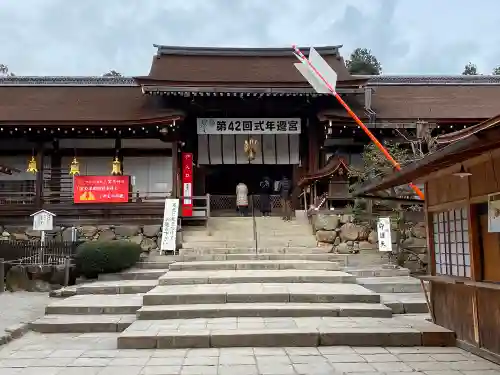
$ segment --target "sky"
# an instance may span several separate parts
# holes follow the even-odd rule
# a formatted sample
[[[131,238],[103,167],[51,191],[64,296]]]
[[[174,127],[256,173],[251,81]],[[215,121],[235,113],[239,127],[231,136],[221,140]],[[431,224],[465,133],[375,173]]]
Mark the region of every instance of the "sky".
[[[153,44],[189,46],[246,47],[286,47],[295,44],[306,46],[344,45],[340,51],[346,59],[356,47],[369,48],[382,64],[384,74],[460,74],[468,61],[477,64],[480,73],[490,74],[494,67],[500,65],[500,0],[494,0],[308,0],[57,0],[0,0],[0,64],[6,64],[15,75],[101,75],[113,69],[127,76],[147,74],[155,51]]]

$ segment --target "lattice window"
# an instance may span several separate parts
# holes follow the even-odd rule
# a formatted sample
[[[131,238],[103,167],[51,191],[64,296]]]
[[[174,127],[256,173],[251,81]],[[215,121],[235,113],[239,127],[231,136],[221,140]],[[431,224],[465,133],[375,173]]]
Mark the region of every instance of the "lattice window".
[[[453,276],[470,277],[471,270],[469,237],[468,226],[468,217],[466,208],[462,208],[433,214],[433,228],[434,246],[436,269],[436,274]]]

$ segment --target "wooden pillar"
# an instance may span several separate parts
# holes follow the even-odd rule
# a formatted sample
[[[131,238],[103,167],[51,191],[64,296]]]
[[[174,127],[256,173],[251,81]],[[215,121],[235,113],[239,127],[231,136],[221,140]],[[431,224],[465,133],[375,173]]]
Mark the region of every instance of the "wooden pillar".
[[[179,148],[178,146],[178,142],[175,140],[172,144],[172,195],[173,199],[178,197],[178,173],[179,157],[178,152]]]
[[[317,122],[315,121],[313,122],[308,119],[307,121],[308,125],[307,129],[308,135],[308,169],[305,173],[313,173],[317,171],[319,163],[318,131],[317,126]]]
[[[115,155],[113,155],[113,157],[112,161],[114,161],[114,158],[117,156],[120,163],[121,174],[123,174],[124,167],[123,164],[123,156],[121,152],[122,145],[121,138],[117,137],[115,140],[115,147],[114,145],[115,151]]]
[[[300,198],[299,200],[300,193],[300,189],[296,188],[294,188],[298,186],[299,178],[299,166],[297,165],[293,165],[292,168],[292,177],[291,175],[292,186],[294,187],[293,191],[294,193],[292,196],[292,206],[293,210],[300,209]]]
[[[62,172],[62,164],[61,155],[59,149],[59,140],[54,140],[52,144],[51,164],[50,177],[50,194],[49,203],[60,203],[61,182]]]
[[[471,280],[476,281],[483,281],[483,269],[481,253],[480,230],[479,216],[477,210],[477,205],[472,205],[470,201],[471,195],[471,177],[467,177],[467,213],[468,221],[469,243],[469,248],[471,267]],[[481,334],[479,328],[478,294],[477,287],[473,287],[472,306],[472,313],[475,347],[481,347]]]
[[[44,177],[44,157],[45,151],[43,141],[37,144],[36,151],[37,149],[36,158],[36,162],[38,171],[36,175],[35,186],[35,204],[37,209],[41,209],[43,206],[43,199]]]
[[[432,275],[436,275],[436,262],[434,244],[434,234],[433,217],[433,213],[429,212],[428,208],[429,206],[428,201],[428,197],[425,198],[424,205],[425,221],[426,225],[427,237],[427,248],[429,265],[428,274]],[[428,191],[428,184],[426,181],[424,189],[426,196]]]

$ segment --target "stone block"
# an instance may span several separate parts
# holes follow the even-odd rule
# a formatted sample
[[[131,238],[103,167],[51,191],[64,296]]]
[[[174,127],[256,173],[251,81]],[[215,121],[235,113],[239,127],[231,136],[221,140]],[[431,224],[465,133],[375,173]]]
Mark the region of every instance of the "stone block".
[[[247,262],[239,262],[235,264],[235,270],[279,270],[281,265],[280,263],[276,262],[268,261],[270,262],[260,261],[253,262],[249,261]]]
[[[319,303],[357,303],[355,302],[364,303],[380,303],[380,296],[376,294],[345,294],[341,293],[337,294],[335,292],[329,293],[316,293],[312,292],[310,293],[306,293],[300,294],[296,293],[290,294],[290,302],[296,302]]]
[[[243,293],[228,293],[226,297],[226,303],[258,303],[277,302],[279,303],[288,302],[290,299],[289,293]]]
[[[145,294],[143,297],[143,301],[144,305],[166,305],[185,304],[189,304],[212,303],[210,304],[225,303],[226,301],[226,293],[217,293],[207,294],[203,293],[197,294],[159,294]]]
[[[414,329],[393,327],[379,328],[370,327],[356,328],[340,328],[326,327],[319,329],[320,333],[320,345],[323,346],[385,346],[389,347],[406,346],[421,346],[421,335],[419,331]]]
[[[121,280],[119,281],[107,281],[78,285],[76,289],[77,294],[81,295],[92,294],[107,294],[111,295],[118,294],[130,294],[145,293],[154,288],[157,284],[155,280]]]
[[[380,304],[366,304],[360,305],[355,303],[353,304],[346,304],[342,306],[339,311],[338,317],[359,317],[388,318],[392,317],[393,312],[390,308]]]
[[[404,312],[407,314],[412,314],[429,313],[428,305],[427,304],[425,300],[421,301],[407,301],[403,302]]]
[[[85,333],[108,332],[118,332],[123,330],[129,326],[135,319],[134,315],[125,318],[125,315],[47,315],[30,324],[30,329],[36,332],[45,333]]]
[[[426,331],[422,332],[422,345],[432,347],[439,347],[448,346],[452,347],[456,346],[456,336],[454,332],[447,330],[446,331],[436,332]]]
[[[228,330],[212,331],[210,339],[212,347],[293,347],[297,346],[310,347],[314,347],[318,345],[319,335],[317,330],[283,329],[274,329],[272,330]]]
[[[405,312],[404,304],[400,302],[395,301],[393,302],[384,302],[384,304],[392,310],[393,314],[404,314]]]
[[[99,241],[110,241],[115,239],[116,237],[115,233],[111,229],[107,229],[100,232],[97,239]]]
[[[134,236],[138,234],[141,228],[137,225],[120,225],[115,227],[114,232],[117,236],[124,237],[130,237]]]
[[[211,346],[210,339],[210,331],[206,330],[198,330],[195,332],[180,332],[176,331],[168,332],[159,332],[157,336],[157,349],[169,349],[192,348],[208,348]]]
[[[337,232],[335,231],[328,231],[320,230],[316,232],[316,239],[318,242],[322,242],[332,244],[334,243],[336,238],[337,238]]]
[[[313,222],[313,226],[315,231],[324,230],[330,231],[334,230],[339,226],[340,220],[339,216],[335,214],[333,215],[328,213],[324,214],[318,212],[315,216],[314,214]]]
[[[117,340],[117,345],[118,349],[153,349],[157,348],[157,341],[156,332],[148,333],[146,330],[141,332],[125,332],[120,335]]]
[[[160,232],[161,228],[161,225],[144,225],[142,229],[143,233],[146,237],[157,237]]]

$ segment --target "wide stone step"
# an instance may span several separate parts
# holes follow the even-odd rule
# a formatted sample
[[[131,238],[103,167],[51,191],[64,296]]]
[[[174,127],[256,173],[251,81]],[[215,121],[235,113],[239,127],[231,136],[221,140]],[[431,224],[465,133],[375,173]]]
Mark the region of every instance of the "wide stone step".
[[[453,332],[428,322],[406,321],[393,318],[308,317],[304,318],[279,317],[267,318],[246,317],[248,318],[233,318],[177,320],[138,320],[118,336],[118,349],[208,348],[213,347],[284,347],[347,346],[455,346],[455,338]]]
[[[108,295],[119,294],[130,294],[145,293],[154,288],[158,284],[157,280],[121,280],[119,281],[99,281],[80,285],[76,288],[76,292],[78,295],[89,294],[104,294]]]
[[[215,248],[248,248],[255,247],[255,240],[231,240],[197,241],[193,241],[189,242],[184,240],[181,248],[196,248],[200,249]],[[257,241],[257,245],[261,247],[313,247],[317,245],[316,241],[312,236],[301,240],[289,240],[286,235],[275,238],[262,239]]]
[[[251,253],[264,254],[324,254],[329,252],[329,248],[318,247],[320,248],[312,247],[305,247],[295,246],[289,247],[285,246],[265,247],[260,246],[256,252],[255,247],[240,247],[236,248],[226,247],[189,248],[185,246],[179,251],[181,258],[186,255],[207,255],[230,254],[247,254]]]
[[[168,269],[170,264],[174,263],[177,259],[179,257],[175,257],[177,258],[171,260],[167,260],[168,258],[172,258],[172,256],[162,256],[160,260],[147,261],[138,263],[135,267],[142,269]]]
[[[88,315],[111,314],[134,314],[142,305],[142,294],[136,294],[132,295],[128,294],[123,294],[119,295],[78,295],[54,302],[46,307],[46,314],[57,314]]]
[[[283,260],[279,261],[273,260],[254,260],[250,261],[244,260],[227,260],[223,261],[207,261],[177,262],[170,265],[170,271],[176,271],[183,270],[183,271],[206,270],[321,270],[336,271],[340,270],[340,266],[336,262],[322,261],[292,260]]]
[[[150,291],[143,296],[143,305],[150,305],[208,304],[239,303],[284,303],[288,302],[309,303],[381,303],[379,295],[357,284],[319,284],[315,283],[297,284],[276,283],[258,284],[248,283],[246,284],[207,284],[173,285],[160,285]]]
[[[428,313],[429,311],[427,303],[425,299],[425,294],[421,292],[419,293],[395,293],[381,294],[382,303],[392,309],[394,314],[413,314]]]
[[[381,277],[359,278],[357,280],[358,283],[371,290],[378,293],[416,293],[423,292],[421,285],[420,280],[410,277],[406,277]]]
[[[169,272],[159,278],[158,283],[160,285],[206,284],[231,284],[254,283],[356,283],[356,278],[349,274],[339,271],[303,270],[230,270],[212,271],[187,271]]]
[[[98,280],[105,281],[131,280],[157,280],[161,276],[168,272],[168,268],[166,269],[136,269],[128,270],[123,272],[111,274],[100,274]]]
[[[332,303],[328,304],[314,303],[268,303],[250,304],[228,303],[226,304],[207,304],[142,306],[137,312],[138,319],[145,320],[182,319],[209,318],[242,317],[317,317],[326,316],[335,317],[339,316],[344,317],[371,317],[390,318],[393,310],[381,304],[369,303]]]
[[[206,242],[229,241],[255,241],[253,230],[252,231],[241,233],[242,232],[229,231],[217,232],[209,234],[195,233],[197,234],[183,234],[183,241],[188,242]],[[283,236],[287,236],[286,240],[295,240],[314,239],[314,237],[311,230],[306,230],[290,228],[286,230],[264,229],[257,230],[257,238],[264,240],[271,238],[275,240],[283,240]]]
[[[213,254],[203,255],[191,254],[193,255],[186,254],[180,257],[180,261],[184,262],[199,261],[229,261],[240,260],[245,261],[262,260],[281,261],[286,260],[323,261],[335,262],[340,266],[344,266],[346,263],[348,255],[342,255],[330,253],[312,254],[279,254],[260,253],[256,254],[255,251],[253,253],[235,254]]]
[[[30,324],[30,329],[36,332],[45,333],[79,333],[102,332],[122,332],[136,320],[135,314],[115,315],[66,315],[50,314],[36,320]]]
[[[410,270],[406,268],[388,268],[390,267],[385,268],[382,266],[378,267],[368,267],[364,268],[350,267],[345,267],[343,270],[357,277],[383,277],[404,276],[410,276]]]

